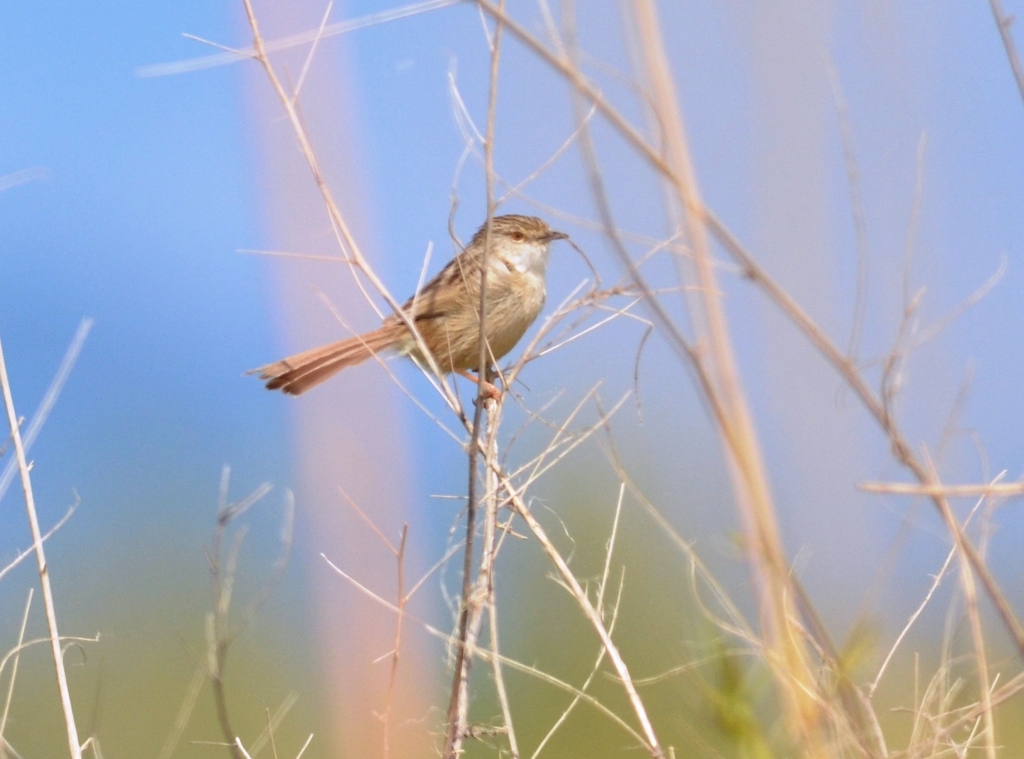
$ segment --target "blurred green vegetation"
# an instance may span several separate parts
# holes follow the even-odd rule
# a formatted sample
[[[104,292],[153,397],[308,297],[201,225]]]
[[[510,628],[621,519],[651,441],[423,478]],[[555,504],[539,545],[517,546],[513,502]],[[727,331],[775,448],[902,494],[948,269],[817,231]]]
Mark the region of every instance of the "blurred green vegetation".
[[[727,757],[755,759],[790,756],[770,674],[748,646],[721,631],[694,600],[688,559],[626,493],[605,596],[606,609],[617,608],[614,634],[662,740],[679,757]],[[91,597],[100,642],[68,646],[66,657],[81,734],[97,734],[105,757],[158,757],[205,651],[204,621],[213,597],[199,551],[148,557],[148,574],[110,594]],[[293,757],[311,732],[317,734],[305,757],[341,756],[328,740],[330,720],[310,626],[295,604],[306,603],[294,572],[232,648],[226,672],[229,703],[236,731],[251,745],[266,727],[267,711],[274,712],[294,694],[298,699],[274,733],[279,757]],[[567,592],[553,579],[549,563],[534,540],[508,539],[498,562],[502,654],[577,687],[590,678],[599,654],[598,640]],[[604,568],[619,486],[601,460],[584,456],[568,463],[531,503],[593,599]],[[46,645],[28,648],[22,657],[7,736],[25,758],[65,756],[65,737]],[[943,629],[915,628],[892,664],[873,701],[891,751],[903,749],[912,735],[914,699],[943,661]],[[637,756],[640,750],[626,730],[582,700],[551,738],[543,755],[552,758]],[[574,700],[572,694],[506,666],[505,673],[519,744],[526,758]],[[481,737],[467,742],[466,759],[495,755],[495,747],[506,747],[506,737],[486,730],[502,723],[489,663],[477,660],[472,671],[471,720]],[[202,742],[222,742],[208,683],[204,682],[174,757],[224,757],[227,749]],[[855,683],[866,683],[877,668],[893,633],[880,634],[881,622],[869,619],[854,631],[842,652],[842,664]],[[967,627],[953,625],[944,688],[953,693],[946,708],[976,702]],[[997,709],[997,732],[1002,757],[1024,752],[1024,707],[1018,697]],[[740,557],[696,547],[734,594],[739,607],[750,613],[749,589]],[[257,593],[271,559],[254,545],[243,553],[235,604],[240,610]],[[586,691],[633,726],[636,722],[606,659]],[[1013,653],[996,636],[991,654],[992,671],[1016,669]],[[44,634],[37,600],[28,638]],[[447,674],[434,684],[438,705],[447,701]],[[8,637],[17,620],[7,618],[2,627]],[[79,621],[64,630],[78,634],[84,629]],[[681,504],[679,515],[698,505]]]
[[[183,549],[170,537],[162,547],[142,555],[135,546],[125,546],[116,575],[67,577],[66,566],[52,565],[61,635],[98,636],[98,641],[65,646],[65,661],[80,737],[96,734],[104,757],[159,757],[206,651],[204,624],[213,602],[210,575],[199,544]],[[292,570],[284,586],[277,591],[232,646],[227,660],[227,695],[233,726],[249,745],[266,729],[268,709],[271,713],[298,696],[274,734],[282,756],[294,756],[311,732],[326,734],[321,681],[316,668],[311,628],[301,608],[305,601],[298,572]],[[25,759],[67,756],[67,740],[55,683],[51,654],[47,643],[26,648],[21,658],[5,737]],[[199,742],[223,742],[208,682],[203,682],[173,757],[225,757],[225,749]],[[256,530],[243,542],[234,600],[236,620],[262,589],[274,553],[267,551],[265,537]],[[15,602],[8,587],[8,608],[18,610],[3,620],[5,649],[14,644],[25,598]],[[26,641],[46,635],[39,595],[36,591]],[[305,757],[331,756],[328,746],[314,742]],[[252,518],[258,528],[264,519],[275,533],[278,516],[262,513]],[[0,680],[5,696],[10,668]],[[32,583],[30,571],[17,578]]]

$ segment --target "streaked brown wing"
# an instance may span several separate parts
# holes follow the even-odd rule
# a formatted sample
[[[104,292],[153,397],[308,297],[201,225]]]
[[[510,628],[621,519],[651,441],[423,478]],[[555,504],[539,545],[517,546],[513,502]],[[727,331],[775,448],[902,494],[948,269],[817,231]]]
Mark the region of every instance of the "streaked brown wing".
[[[416,321],[430,320],[447,316],[456,311],[465,303],[467,294],[477,290],[468,280],[476,269],[466,250],[452,260],[433,278],[422,287],[418,294],[408,299],[402,307],[404,312],[412,314]]]

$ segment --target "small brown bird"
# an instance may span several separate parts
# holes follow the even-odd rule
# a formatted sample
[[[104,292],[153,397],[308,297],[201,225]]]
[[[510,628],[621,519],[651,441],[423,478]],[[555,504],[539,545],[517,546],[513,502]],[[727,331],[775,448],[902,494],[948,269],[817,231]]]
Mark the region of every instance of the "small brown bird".
[[[552,230],[540,218],[518,215],[506,215],[493,218],[488,263],[485,332],[491,364],[513,348],[540,313],[546,299],[545,276],[551,242],[568,236]],[[479,317],[481,274],[486,234],[486,224],[477,231],[469,245],[402,307],[404,313],[414,324],[441,371],[457,373],[479,383],[468,371],[479,371]],[[285,358],[254,370],[269,388],[298,396],[343,369],[360,363],[383,350],[424,359],[410,330],[397,315],[390,315],[379,329]],[[488,386],[490,395],[497,395],[495,388]]]

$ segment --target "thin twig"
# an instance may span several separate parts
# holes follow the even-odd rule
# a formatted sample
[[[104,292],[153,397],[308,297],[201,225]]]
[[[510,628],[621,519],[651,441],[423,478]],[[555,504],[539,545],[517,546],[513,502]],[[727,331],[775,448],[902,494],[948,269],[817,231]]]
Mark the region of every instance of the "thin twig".
[[[521,493],[497,466],[497,462],[487,462],[493,467],[508,495],[513,510],[522,517],[553,563],[566,586],[597,633],[620,679],[645,736],[644,747],[655,759],[664,759],[664,754],[642,700],[636,690],[625,662],[614,643],[604,622],[566,562],[523,500]]]
[[[326,38],[459,4],[465,0],[427,0],[397,8],[373,13],[328,25],[318,34],[317,29],[266,42],[265,47],[267,52],[279,52],[312,43],[319,37]],[[186,73],[234,63],[255,57],[255,48],[235,49],[213,43],[206,43],[222,49],[223,53],[175,62],[141,67],[134,71],[137,77],[155,77]]]
[[[948,554],[939,572],[935,574],[932,584],[921,603],[910,617],[903,629],[898,635],[873,680],[868,687],[867,696],[872,698],[892,658],[910,629],[929,603],[942,581],[956,553],[954,547]],[[974,510],[976,510],[981,503],[980,499]]]
[[[864,482],[857,485],[858,489],[864,492],[886,494],[938,497],[1010,497],[1024,495],[1024,483],[952,485],[922,485],[907,483]]]
[[[206,626],[207,647],[206,666],[212,687],[217,718],[234,759],[242,759],[244,751],[232,727],[225,688],[225,669],[228,655],[233,643],[252,621],[286,571],[293,538],[294,518],[294,499],[290,492],[286,492],[286,502],[281,534],[281,551],[273,566],[271,576],[260,593],[234,628],[230,626],[229,617],[239,554],[247,530],[243,527],[234,532],[234,539],[226,552],[223,546],[231,524],[270,492],[272,485],[264,483],[238,502],[228,502],[229,468],[223,467],[218,510],[212,545],[207,552],[214,588],[214,610],[207,615]]]
[[[70,518],[74,513],[81,502],[76,497],[76,501],[71,505],[66,513],[47,533],[42,536],[43,544],[62,527]],[[34,552],[34,546],[22,551],[10,562],[0,570],[0,580],[22,562],[26,558]]]
[[[206,680],[207,670],[205,665],[200,664],[196,669],[187,689],[175,719],[173,726],[158,755],[158,759],[171,759],[179,741],[187,725],[193,711],[201,689]]]
[[[497,479],[493,471],[488,469],[488,489],[490,496],[486,502],[485,520],[479,586],[482,586],[484,598],[489,614],[489,638],[492,668],[495,684],[495,688],[502,711],[502,717],[512,759],[519,759],[520,754],[502,667],[500,653],[498,617],[495,577],[495,563],[500,544],[496,544],[496,534],[497,516],[499,505]],[[497,403],[489,411],[489,434],[488,449],[491,456],[496,458],[498,423],[500,407]]]
[[[81,321],[56,373],[39,406],[26,428],[23,443],[27,455],[51,412],[79,356],[94,323],[92,319],[86,318]],[[17,461],[12,461],[5,468],[0,478],[0,501],[4,497],[17,469]]]
[[[398,611],[388,687],[382,719],[383,745],[383,759],[390,759],[390,738],[392,709],[396,687],[402,640],[402,632],[405,606],[407,599],[404,593],[404,563],[406,542],[408,531],[408,525],[403,525],[398,548],[395,552],[397,564],[397,605]]]
[[[894,458],[909,470],[923,486],[935,488],[942,484],[934,480],[910,447],[897,421],[868,385],[864,377],[812,319],[760,266],[738,240],[709,210],[705,209],[709,223],[728,252],[744,267],[746,276],[760,288],[804,334],[808,340],[841,376],[888,437]],[[946,497],[942,494],[929,496],[953,537],[958,549],[962,551],[976,573],[1022,657],[1024,657],[1024,629],[995,579],[971,542],[959,527]]]
[[[604,617],[604,599],[615,545],[625,492],[625,483],[621,483],[610,536],[606,546],[605,563],[598,589],[596,611]],[[576,695],[538,744],[530,759],[538,759],[541,752],[581,700],[580,696]],[[581,693],[585,693],[596,676],[606,655],[606,649],[602,646],[599,650],[597,658],[587,678],[580,687]],[[618,596],[612,609],[609,633],[613,633],[618,614],[624,583],[624,573],[620,580]]]
[[[857,273],[854,310],[850,335],[847,351],[847,355],[854,360],[858,354],[865,316],[870,252],[866,221],[860,187],[860,175],[848,105],[844,95],[838,73],[832,60],[825,58],[826,70],[828,74],[838,118],[840,136],[850,198],[850,207],[853,219],[856,249]]]
[[[337,203],[322,171],[311,141],[295,102],[291,99],[269,59],[267,47],[260,32],[258,20],[250,0],[242,0],[253,37],[253,57],[262,67],[274,91],[285,110],[302,154],[305,159],[323,199],[337,244],[347,260],[355,283],[369,304],[373,304],[373,299],[358,274],[363,275],[407,328],[434,376],[438,378],[438,389],[447,404],[454,410],[458,409],[458,402],[410,315],[405,312],[366,259]]]
[[[22,648],[34,591],[31,587],[28,594],[18,637],[16,648],[17,652],[14,659],[2,716],[0,716],[0,756],[3,752],[2,747],[5,730],[10,708],[12,702],[18,667],[20,660],[20,652]]]
[[[311,45],[299,77],[294,87],[292,95],[292,102],[295,103],[298,99],[320,42],[323,38],[327,21],[333,8],[333,0],[327,4],[318,32]]]
[[[982,719],[984,724],[983,737],[985,744],[986,759],[996,759],[995,731],[991,701],[989,670],[983,630],[978,605],[977,589],[974,574],[969,563],[961,555],[960,566],[960,576],[964,599],[971,635],[971,639],[974,650],[979,683],[978,683],[983,709]],[[937,482],[939,478],[933,463],[929,457],[926,461],[931,477]]]
[[[503,666],[531,676],[580,699],[608,718],[622,729],[640,745],[646,745],[645,737],[614,711],[597,699],[572,685],[534,667],[503,655],[499,655]],[[321,558],[340,576],[352,585],[355,589],[380,605],[397,614],[398,609],[394,604],[371,590],[348,574],[321,553]],[[416,624],[431,636],[449,644],[454,643],[451,635],[406,612],[406,620]],[[478,649],[475,653],[487,662],[493,653],[486,649]]]
[[[1011,31],[1011,27],[1015,18],[1006,16],[1001,6],[1000,0],[990,0],[990,6],[1000,34],[1022,100],[1024,100],[1024,68],[1021,63]]]

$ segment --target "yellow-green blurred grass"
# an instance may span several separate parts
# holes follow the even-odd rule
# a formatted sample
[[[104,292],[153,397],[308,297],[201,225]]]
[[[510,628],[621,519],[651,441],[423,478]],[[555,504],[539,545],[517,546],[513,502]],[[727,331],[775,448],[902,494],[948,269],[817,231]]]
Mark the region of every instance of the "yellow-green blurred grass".
[[[623,590],[614,634],[664,744],[674,748],[676,757],[715,756],[760,759],[793,755],[780,724],[772,680],[762,664],[714,626],[694,604],[688,560],[626,494],[605,602],[614,605],[621,577]],[[69,676],[81,734],[99,736],[105,757],[158,757],[204,650],[203,621],[213,597],[198,545],[192,550],[126,560],[117,576],[93,578],[91,595],[68,598],[74,587],[66,578],[57,587],[66,634],[101,635],[101,641],[68,649]],[[342,756],[338,748],[327,744],[331,715],[326,712],[315,647],[302,613],[301,573],[294,571],[232,649],[227,668],[227,688],[232,718],[240,735],[249,745],[265,727],[267,709],[274,711],[293,691],[300,697],[275,734],[280,757],[293,757],[310,732],[318,733],[306,757]],[[569,595],[551,577],[550,564],[534,542],[510,539],[499,560],[497,578],[503,654],[578,686],[587,679],[599,652],[598,640]],[[569,459],[531,505],[593,596],[602,571],[619,485],[602,456],[589,454]],[[7,736],[25,757],[63,756],[67,750],[47,648],[38,645],[23,655]],[[910,735],[915,688],[915,652],[920,691],[943,663],[942,628],[933,624],[914,630],[895,659],[874,700],[891,751],[905,748]],[[637,754],[633,740],[618,726],[585,702],[579,704],[548,746],[546,757],[623,757]],[[530,754],[573,697],[526,674],[505,670],[522,755]],[[701,535],[695,548],[748,611],[746,572],[739,555],[724,554],[698,513],[699,482],[690,495],[658,493],[669,509],[677,509],[680,533]],[[194,744],[194,740],[222,741],[208,686],[205,682],[174,757],[226,757],[224,748]],[[872,677],[898,627],[874,620],[845,654],[855,683],[863,684]],[[473,669],[472,723],[500,724],[489,664],[478,660]],[[1006,757],[1024,752],[1024,711],[1018,698],[997,709],[997,737]],[[249,543],[239,575],[236,612],[253,597],[266,570],[256,545]],[[606,662],[588,692],[632,724],[631,712]],[[977,695],[969,662],[956,665],[951,674],[968,682],[954,704],[974,703]],[[466,757],[496,756],[487,742],[469,741]],[[970,651],[965,629],[956,633],[951,656]],[[642,680],[696,662],[696,666],[649,685]],[[994,642],[994,671],[1013,656]],[[38,608],[28,638],[43,634]],[[147,569],[132,574],[133,561]]]
[[[754,759],[793,756],[770,674],[748,647],[719,630],[694,603],[688,561],[627,494],[605,604],[614,604],[620,576],[625,579],[614,637],[637,681],[691,665],[688,669],[639,688],[663,744],[674,748],[676,756],[721,756]],[[598,656],[599,643],[568,593],[555,582],[543,556],[532,542],[514,541],[502,556],[497,583],[501,609],[502,653],[579,687],[587,678]],[[534,502],[534,512],[543,519],[581,580],[589,580],[593,598],[605,559],[605,547],[611,528],[617,491],[614,480],[597,460],[570,463],[558,474],[554,485]],[[873,700],[890,752],[905,749],[910,739],[915,699],[915,657],[921,692],[943,663],[943,628],[921,626],[903,645]],[[619,757],[636,753],[636,743],[608,717],[581,701],[547,746],[545,757]],[[505,670],[520,748],[527,757],[570,702],[573,696],[523,673]],[[884,629],[880,616],[867,621],[841,654],[852,680],[863,687],[874,675],[902,622]],[[490,726],[502,723],[489,664],[476,663],[471,722]],[[1006,757],[1024,750],[1024,708],[1016,698],[996,710],[997,739]],[[630,709],[606,662],[587,692],[633,724]],[[743,564],[739,555],[710,562],[741,608],[750,609]],[[953,706],[973,705],[978,698],[972,663],[967,658],[951,668],[950,681],[964,679]],[[951,657],[971,653],[966,626],[954,633]],[[467,757],[495,756],[493,745],[468,743]],[[1013,662],[1013,652],[1008,649],[991,655],[993,663]],[[954,738],[963,741],[968,730],[957,730]],[[502,737],[492,743],[505,746]]]
[[[116,587],[90,596],[89,621],[64,613],[63,633],[101,636],[99,642],[70,647],[65,654],[73,703],[81,736],[98,735],[104,757],[158,757],[171,730],[201,657],[205,656],[204,620],[211,598],[208,582],[203,585],[203,559],[197,549],[192,555],[158,562],[163,581]],[[312,663],[314,652],[307,630],[295,623],[297,618],[272,600],[230,650],[228,665],[227,690],[233,726],[249,746],[266,726],[266,709],[274,713],[293,691],[300,696],[274,734],[281,756],[294,756],[311,732],[326,734],[319,683]],[[48,647],[35,645],[22,655],[6,736],[24,757],[60,757],[68,753]],[[198,744],[194,741],[224,741],[216,720],[209,682],[205,681],[174,757],[225,757],[225,748]],[[240,609],[255,591],[254,582],[242,576],[237,589]],[[331,756],[325,745],[313,741],[306,757]],[[27,639],[44,634],[41,621],[30,626]]]
[[[621,580],[622,593],[614,635],[635,679],[646,678],[707,655],[716,642],[711,626],[698,614],[690,596],[688,562],[626,496],[605,599],[607,609],[615,605]],[[588,678],[600,652],[597,637],[567,592],[552,580],[547,560],[533,542],[513,541],[504,550],[497,577],[501,617],[502,653],[579,687]],[[532,507],[564,554],[572,556],[571,567],[595,598],[605,559],[605,549],[613,522],[618,486],[598,459],[566,467],[551,490],[537,499]],[[678,756],[706,755],[714,751],[729,753],[729,740],[716,723],[717,708],[707,698],[717,687],[715,662],[696,670],[639,688],[665,744],[674,746]],[[594,757],[627,755],[636,750],[635,742],[623,729],[586,702],[580,702],[546,748],[546,757]],[[527,756],[573,699],[572,695],[523,673],[505,670],[520,747]],[[474,675],[475,694],[470,719],[483,724],[500,724],[500,714],[488,665],[477,663]],[[587,692],[632,723],[631,710],[606,661]],[[467,756],[486,756],[491,749],[470,745]]]

